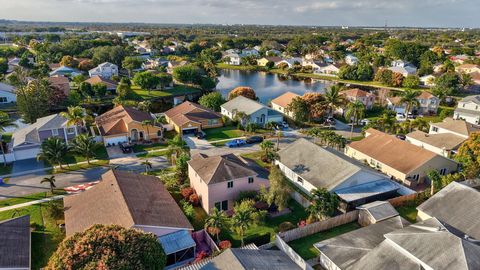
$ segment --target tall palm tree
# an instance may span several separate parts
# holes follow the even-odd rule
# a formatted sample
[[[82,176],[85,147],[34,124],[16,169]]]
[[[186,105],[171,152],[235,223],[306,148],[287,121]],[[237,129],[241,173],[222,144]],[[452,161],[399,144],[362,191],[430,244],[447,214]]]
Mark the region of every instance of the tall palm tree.
[[[86,118],[85,110],[82,107],[78,106],[71,106],[67,108],[67,112],[62,112],[61,115],[67,119],[67,124],[68,126],[72,126],[76,125],[85,126],[85,122]]]
[[[220,242],[219,235],[222,229],[226,227],[228,220],[227,216],[224,211],[221,211],[216,208],[211,209],[213,212],[206,218],[205,223],[205,229],[210,232],[208,233],[215,234],[216,236],[217,243],[219,243]]]
[[[54,189],[56,187],[55,183],[56,181],[55,176],[51,175],[53,176],[43,178],[40,183],[42,184],[44,183],[48,183],[50,187],[51,192],[53,195]]]
[[[241,241],[241,246],[244,246],[244,237],[245,233],[251,225],[255,223],[254,210],[254,209],[251,205],[247,205],[246,201],[243,202],[239,204],[237,204],[234,208],[234,213],[231,219],[232,222],[232,226],[236,232],[237,232],[240,237]]]
[[[73,151],[81,155],[86,158],[88,164],[90,164],[90,162],[91,158],[95,157],[95,151],[99,148],[99,144],[93,139],[95,138],[86,134],[81,134],[74,139],[71,145]]]
[[[340,93],[341,89],[342,88],[338,85],[334,85],[332,86],[326,90],[326,92],[324,96],[325,100],[325,108],[326,106],[328,112],[328,116],[331,117],[333,114],[334,109],[341,107],[345,102],[344,96]]]
[[[0,112],[0,130],[2,133],[6,130],[4,129],[8,127],[16,126],[13,119],[10,118],[8,114],[4,112]],[[4,162],[4,166],[7,166],[7,163],[5,154],[5,149],[3,143],[3,134],[1,134],[0,137],[0,146],[2,153]]]
[[[407,89],[401,94],[401,98],[400,101],[402,104],[406,104],[406,110],[407,116],[410,112],[410,110],[412,110],[415,106],[419,107],[420,105],[420,103],[417,98],[421,93],[420,91],[411,89]]]
[[[172,156],[172,164],[174,164],[174,158],[177,158],[181,152],[185,151],[186,150],[185,146],[185,142],[183,140],[181,135],[179,134],[172,138],[174,139],[168,141],[168,145],[167,149],[168,155]]]
[[[347,105],[346,116],[347,119],[351,119],[351,129],[350,140],[351,138],[352,140],[353,136],[354,125],[357,124],[359,119],[363,118],[365,113],[365,107],[364,105],[361,101],[357,100],[354,102],[352,102]]]
[[[43,160],[47,161],[53,165],[58,164],[61,170],[63,161],[69,150],[69,149],[66,143],[58,137],[50,137],[42,143],[41,148],[41,152],[37,156],[37,160]]]
[[[277,151],[279,151],[279,148],[280,138],[284,136],[283,135],[282,131],[278,130],[276,133],[277,137],[276,150]]]
[[[153,125],[152,124],[152,121],[150,120],[143,120],[141,123],[143,128],[144,127],[145,127],[147,132],[146,136],[146,140],[149,140],[150,135],[149,130],[149,126]]]
[[[152,163],[147,159],[145,160],[140,164],[144,165],[145,169],[145,173],[148,173],[152,168]]]
[[[383,131],[387,131],[387,130],[391,131],[393,130],[396,123],[396,120],[394,112],[388,111],[387,111],[380,116],[377,121]]]

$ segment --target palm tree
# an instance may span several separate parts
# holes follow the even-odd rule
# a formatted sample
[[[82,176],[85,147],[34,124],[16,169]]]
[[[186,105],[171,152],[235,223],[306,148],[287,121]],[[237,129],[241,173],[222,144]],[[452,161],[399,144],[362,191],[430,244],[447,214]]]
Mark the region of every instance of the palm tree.
[[[50,187],[51,192],[53,195],[54,189],[56,187],[55,183],[56,181],[55,176],[51,175],[53,176],[43,178],[40,183],[42,184],[44,183],[48,183]]]
[[[8,114],[4,112],[0,112],[0,130],[2,133],[6,130],[4,129],[8,127],[16,126],[13,119],[10,118]],[[7,166],[7,163],[5,154],[5,149],[3,143],[3,134],[1,134],[0,141],[0,146],[2,153],[4,162],[4,166]]]
[[[86,115],[84,110],[82,107],[78,106],[72,106],[68,107],[67,112],[62,112],[61,115],[67,119],[67,124],[68,126],[72,126],[76,125],[85,126]]]
[[[145,160],[140,164],[144,165],[145,169],[145,173],[148,173],[152,168],[152,163],[147,159]]]
[[[383,131],[392,130],[393,130],[396,122],[396,120],[394,112],[388,111],[387,111],[380,116],[377,121]]]
[[[431,170],[427,172],[427,175],[431,182],[431,186],[430,195],[433,196],[435,192],[436,188],[437,190],[443,188],[441,187],[441,183],[442,181],[441,176],[437,170]]]
[[[81,134],[74,139],[71,145],[73,151],[81,155],[86,158],[87,162],[87,164],[90,164],[90,159],[95,156],[95,151],[99,148],[99,144],[95,142],[94,137],[90,136],[86,134]]]
[[[41,152],[37,156],[37,160],[43,160],[47,161],[52,164],[58,164],[61,170],[62,168],[62,163],[64,158],[67,154],[69,149],[66,143],[58,137],[50,137],[42,143],[41,148]]]
[[[416,106],[419,107],[420,105],[420,103],[417,98],[421,93],[420,91],[411,89],[407,89],[402,93],[400,101],[402,104],[406,104],[406,111],[407,115],[409,114],[411,109],[412,109]]]
[[[265,159],[269,161],[273,160],[274,156],[273,150],[274,148],[274,144],[272,141],[264,140],[260,145],[261,149],[264,151],[264,155]]]
[[[168,155],[172,156],[172,163],[172,164],[176,163],[174,161],[174,157],[176,158],[181,152],[185,151],[185,144],[180,133],[173,138],[173,139],[168,141],[168,147],[167,149]],[[173,157],[174,154],[175,156]]]
[[[145,127],[147,132],[146,136],[146,140],[149,140],[149,134],[150,136],[149,130],[149,126],[153,125],[152,124],[152,121],[150,120],[144,120],[140,123],[142,123],[142,127]]]
[[[364,105],[361,101],[357,100],[354,102],[352,102],[347,105],[346,116],[347,119],[351,119],[351,132],[350,139],[354,138],[353,137],[354,124],[358,123],[358,120],[364,117],[365,110],[365,106]]]
[[[246,231],[250,226],[256,222],[255,211],[253,206],[254,202],[250,200],[246,200],[234,206],[234,213],[231,220],[232,222],[232,226],[237,233],[240,237],[241,241],[241,246],[244,246],[244,236]]]
[[[331,117],[333,114],[334,109],[335,109],[342,106],[345,102],[343,95],[340,93],[341,87],[337,85],[334,85],[327,89],[325,95],[324,94],[325,102],[325,108],[326,106],[328,112],[328,116]]]
[[[279,129],[276,133],[277,137],[276,150],[277,151],[279,151],[279,148],[280,138],[283,137],[283,134]]]
[[[220,243],[219,234],[224,227],[226,227],[228,219],[224,211],[221,211],[216,208],[213,208],[211,214],[206,218],[205,223],[205,229],[207,229],[211,234],[215,234],[216,236],[217,243]]]

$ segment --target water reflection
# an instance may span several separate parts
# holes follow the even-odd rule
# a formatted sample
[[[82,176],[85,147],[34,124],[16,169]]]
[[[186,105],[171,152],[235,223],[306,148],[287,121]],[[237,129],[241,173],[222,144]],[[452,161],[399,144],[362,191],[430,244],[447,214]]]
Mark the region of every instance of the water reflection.
[[[279,74],[271,74],[263,72],[235,70],[222,70],[217,89],[219,91],[226,97],[231,90],[239,86],[245,86],[252,87],[255,91],[261,102],[266,103],[280,95],[288,91],[302,95],[307,92],[313,92],[324,93],[326,88],[333,84],[332,82],[312,79],[294,78],[287,78],[286,76]]]

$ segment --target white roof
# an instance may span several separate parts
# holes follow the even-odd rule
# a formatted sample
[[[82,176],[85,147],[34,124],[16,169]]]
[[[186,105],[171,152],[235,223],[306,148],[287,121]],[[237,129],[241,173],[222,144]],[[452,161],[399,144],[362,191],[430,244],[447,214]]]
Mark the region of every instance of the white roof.
[[[34,123],[23,128],[17,130],[13,133],[12,137],[13,147],[19,146],[24,143],[41,144],[40,139],[37,131],[46,130],[50,130],[52,129],[66,127],[67,119],[63,117],[58,114],[51,115],[40,118]]]
[[[266,108],[268,109],[268,107],[260,103],[250,99],[242,96],[239,96],[227,102],[220,106],[230,112],[236,111],[239,112],[243,112],[247,114],[248,115],[250,115],[261,109]]]
[[[15,90],[15,87],[11,85],[3,83],[0,82],[0,91],[2,91],[9,92],[13,94]]]

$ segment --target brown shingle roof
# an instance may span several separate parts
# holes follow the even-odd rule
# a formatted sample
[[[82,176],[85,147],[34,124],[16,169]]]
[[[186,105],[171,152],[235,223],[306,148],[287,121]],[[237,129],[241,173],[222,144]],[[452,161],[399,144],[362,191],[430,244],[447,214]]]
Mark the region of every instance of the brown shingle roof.
[[[427,99],[436,98],[435,96],[430,93],[426,91],[422,91],[420,95],[416,98],[419,99]]]
[[[192,167],[202,180],[209,184],[213,184],[236,179],[251,176],[256,176],[257,172],[252,169],[244,162],[239,158],[233,154],[229,154],[220,156],[214,156],[210,157],[204,154],[200,154],[195,156],[187,163]]]
[[[140,225],[189,229],[193,229],[182,211],[157,177],[141,175],[123,171],[115,170],[111,170],[102,175],[102,181],[91,189],[76,195],[64,197],[66,230],[67,236],[84,230],[95,224],[116,224],[124,227],[129,228],[135,225]]]
[[[126,133],[128,132],[127,125],[133,121],[137,122],[141,122],[145,120],[154,121],[151,115],[145,112],[134,109],[130,107],[118,106],[111,110],[95,118],[95,122],[102,136],[107,136]]]
[[[291,102],[295,97],[299,97],[300,96],[292,92],[287,92],[282,95],[276,98],[271,101],[272,104],[275,104],[281,107],[286,108]]]
[[[53,77],[48,77],[47,79],[52,86],[60,85],[65,84],[69,84],[69,79],[67,77],[61,76],[51,76]]]
[[[182,126],[190,121],[197,122],[204,119],[216,119],[221,118],[221,115],[213,111],[198,104],[186,101],[181,104],[165,112],[165,115],[169,118],[178,126]]]
[[[357,142],[353,142],[348,146],[400,172],[407,174],[437,156],[436,154],[432,152],[399,139],[393,136],[383,133],[375,133]]]

